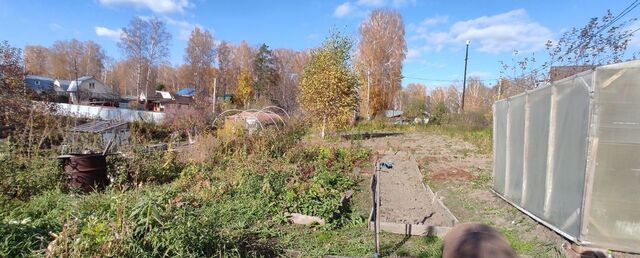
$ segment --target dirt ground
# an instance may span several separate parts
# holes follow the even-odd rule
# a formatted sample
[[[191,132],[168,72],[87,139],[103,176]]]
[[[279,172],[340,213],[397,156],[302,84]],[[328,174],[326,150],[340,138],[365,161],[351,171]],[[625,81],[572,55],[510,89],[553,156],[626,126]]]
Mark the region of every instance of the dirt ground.
[[[378,155],[391,151],[405,151],[413,155],[416,159],[424,179],[433,190],[438,198],[447,206],[460,222],[481,222],[496,227],[507,237],[518,254],[523,257],[565,257],[561,245],[566,242],[564,238],[525,215],[496,196],[490,191],[492,162],[490,155],[478,153],[477,149],[473,144],[457,139],[433,133],[406,133],[386,135],[382,137],[372,137],[356,143],[372,149]]]
[[[419,225],[422,224],[436,226],[454,226],[454,218],[435,201],[433,194],[426,189],[422,183],[422,177],[415,160],[406,152],[390,152],[381,157],[380,162],[393,162],[393,168],[381,168],[380,177],[380,221]]]

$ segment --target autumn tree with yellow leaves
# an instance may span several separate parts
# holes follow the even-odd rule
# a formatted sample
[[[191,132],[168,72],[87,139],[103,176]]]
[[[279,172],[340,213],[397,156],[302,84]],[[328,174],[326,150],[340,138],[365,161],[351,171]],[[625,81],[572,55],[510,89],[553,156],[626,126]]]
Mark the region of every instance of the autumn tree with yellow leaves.
[[[249,74],[250,73],[246,70],[242,70],[239,75],[238,80],[236,91],[236,96],[238,104],[243,105],[244,107],[248,106],[248,105],[253,93],[252,84]]]
[[[368,119],[382,113],[387,109],[393,108],[394,97],[401,88],[402,74],[402,64],[406,57],[407,47],[405,39],[405,31],[402,17],[398,11],[383,9],[378,9],[371,12],[367,18],[360,23],[359,32],[360,37],[357,50],[356,63],[363,87],[361,91],[360,115]]]
[[[321,137],[324,138],[326,129],[338,129],[343,128],[348,125],[350,120],[354,118],[355,110],[358,104],[358,80],[352,69],[350,53],[353,44],[350,38],[343,36],[337,32],[333,32],[325,41],[321,47],[313,52],[310,60],[303,72],[300,84],[300,94],[299,99],[302,108],[311,115],[311,119],[316,123],[320,123],[321,129]]]

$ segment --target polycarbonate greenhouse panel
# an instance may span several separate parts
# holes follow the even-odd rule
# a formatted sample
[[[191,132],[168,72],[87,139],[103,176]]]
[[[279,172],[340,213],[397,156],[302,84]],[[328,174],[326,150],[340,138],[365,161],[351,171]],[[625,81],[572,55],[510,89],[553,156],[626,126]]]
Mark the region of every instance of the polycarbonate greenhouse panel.
[[[520,203],[522,192],[522,181],[524,146],[525,99],[526,98],[516,98],[509,102],[509,105],[507,121],[507,140],[508,138],[506,149],[507,150],[506,159],[507,169],[505,179],[506,183],[505,196],[517,203]]]
[[[568,238],[581,244],[631,252],[640,253],[640,60],[625,63],[600,67],[525,93],[494,103],[494,158],[493,189],[500,196],[537,220]]]
[[[506,137],[494,137],[493,147],[494,161],[494,175],[493,186],[494,190],[504,195],[505,187],[506,156]],[[496,102],[494,106],[494,135],[506,135],[507,131],[507,120],[508,102]]]
[[[593,183],[591,187],[590,202],[587,212],[587,225],[584,230],[583,234],[586,241],[612,247],[616,249],[640,252],[640,95],[640,66],[628,63],[598,68],[596,72],[596,87],[594,97],[593,141],[597,142],[592,152],[595,156],[595,162],[593,168]]]
[[[527,157],[524,161],[522,206],[536,215],[541,217],[544,216],[545,191],[540,191],[540,186],[546,185],[546,173],[537,173],[536,171],[547,171],[547,158],[550,120],[549,116],[551,100],[552,87],[546,87],[528,94],[527,101],[526,116],[529,118],[525,127],[525,145],[528,146],[526,156]]]
[[[549,150],[550,166],[547,170],[547,193],[545,205],[545,218],[561,230],[573,236],[577,236],[579,232],[584,185],[584,179],[586,167],[586,155],[589,101],[590,99],[588,85],[584,85],[582,76],[568,80],[564,80],[554,85],[554,91],[552,101],[552,124],[550,128],[553,141],[549,141]],[[586,77],[592,76],[588,73]]]

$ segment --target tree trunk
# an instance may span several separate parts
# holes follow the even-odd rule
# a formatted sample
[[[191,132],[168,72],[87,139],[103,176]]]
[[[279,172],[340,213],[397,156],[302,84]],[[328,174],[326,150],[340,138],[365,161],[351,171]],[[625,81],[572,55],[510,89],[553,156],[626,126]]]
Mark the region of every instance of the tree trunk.
[[[137,69],[136,87],[137,95],[138,99],[140,97],[140,93],[141,79],[142,65],[141,61],[139,61]]]
[[[323,119],[321,131],[321,138],[325,139],[323,138],[325,138],[326,122],[326,116],[327,115],[323,116]]]
[[[147,97],[145,102],[147,102],[149,97],[149,87],[148,89],[149,84],[151,69],[151,64],[149,64],[147,68],[147,73],[145,81],[145,96]]]
[[[212,108],[212,114],[214,117],[216,112],[217,88],[217,77],[214,78],[213,91]]]

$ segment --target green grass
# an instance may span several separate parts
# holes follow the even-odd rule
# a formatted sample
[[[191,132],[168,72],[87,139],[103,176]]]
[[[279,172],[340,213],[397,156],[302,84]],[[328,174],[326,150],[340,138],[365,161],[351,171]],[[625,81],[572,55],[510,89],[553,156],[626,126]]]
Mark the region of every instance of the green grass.
[[[311,228],[299,226],[289,227],[287,235],[283,243],[290,248],[301,252],[303,257],[320,257],[324,255],[331,255],[350,256],[359,257],[370,256],[374,253],[373,232],[367,229],[365,225],[357,225],[359,226],[347,227],[331,231],[315,231]],[[382,233],[380,240],[381,256],[399,256],[422,257],[440,257],[441,239],[436,237],[423,237],[415,236],[407,237],[400,235]]]
[[[222,162],[216,159],[188,163],[171,154],[154,154],[132,151],[126,159],[113,159],[109,170],[116,180],[105,191],[86,194],[74,194],[52,186],[45,189],[26,189],[33,193],[22,199],[1,194],[0,221],[0,257],[43,256],[103,256],[122,257],[155,256],[206,257],[270,257],[283,255],[287,249],[300,251],[303,257],[317,257],[327,254],[354,256],[371,256],[373,252],[373,236],[366,223],[369,211],[368,178],[354,178],[351,174],[353,167],[368,163],[369,151],[358,147],[341,148],[317,146],[305,146],[285,134],[248,139],[220,145],[211,155],[215,157],[229,157]],[[418,257],[439,257],[440,239],[423,237],[404,238],[398,235],[382,234],[382,255],[408,255]],[[308,226],[292,225],[286,222],[284,212],[294,212],[323,217],[328,223],[323,226]],[[343,192],[349,189],[359,189],[349,205],[340,205],[339,200]],[[25,187],[38,186],[27,180]]]
[[[420,132],[435,133],[448,136],[454,138],[458,138],[473,144],[477,148],[477,152],[481,154],[492,154],[492,127],[473,126],[456,124],[450,124],[434,125],[430,124],[424,125],[417,124],[397,125],[379,120],[374,120],[369,122],[361,122],[346,132],[350,133],[359,134],[379,132]],[[462,155],[468,155],[469,150],[462,150]]]
[[[492,181],[492,176],[490,172],[488,171],[479,169],[478,175],[471,182],[474,188],[489,188]]]
[[[232,157],[224,161],[208,160],[197,162],[181,160],[169,152],[159,155],[133,151],[124,159],[111,160],[110,172],[116,179],[106,191],[79,195],[53,187],[46,189],[31,189],[34,185],[29,176],[23,185],[30,194],[21,199],[5,194],[0,199],[0,257],[33,256],[44,256],[47,247],[53,256],[114,256],[118,257],[159,256],[203,257],[212,256],[264,256],[271,257],[282,253],[288,246],[286,239],[294,239],[284,216],[285,212],[296,212],[325,218],[327,225],[310,229],[325,232],[364,225],[364,219],[348,205],[341,205],[339,201],[343,192],[356,187],[358,180],[351,177],[352,166],[368,159],[369,152],[359,148],[307,147],[297,142],[301,134],[295,131],[249,136],[219,145],[211,155],[215,157]],[[28,174],[29,167],[25,167],[23,174]]]

